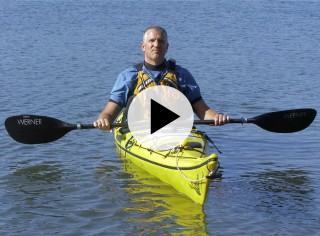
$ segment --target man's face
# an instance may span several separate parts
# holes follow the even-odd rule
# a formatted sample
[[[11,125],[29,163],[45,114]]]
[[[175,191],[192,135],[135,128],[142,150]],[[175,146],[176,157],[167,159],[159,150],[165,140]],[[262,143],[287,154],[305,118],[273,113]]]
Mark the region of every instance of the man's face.
[[[167,41],[167,39],[164,34],[162,34],[158,31],[154,29],[151,29],[146,32],[145,36],[145,40],[142,42],[141,47],[142,51],[144,51],[145,55],[145,61],[150,64],[154,65],[158,65],[162,63],[164,59],[169,45]]]

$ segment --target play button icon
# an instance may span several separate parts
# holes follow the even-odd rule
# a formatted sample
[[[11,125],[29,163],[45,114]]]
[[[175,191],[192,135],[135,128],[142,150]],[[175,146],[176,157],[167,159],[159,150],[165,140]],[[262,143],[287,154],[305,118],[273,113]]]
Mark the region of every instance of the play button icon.
[[[154,86],[144,90],[137,95],[132,101],[128,111],[128,125],[131,132],[137,143],[148,149],[155,150],[169,150],[176,147],[182,143],[189,135],[193,125],[193,111],[190,103],[186,97],[179,90],[166,86]]]
[[[151,100],[151,134],[152,134],[168,124],[175,120],[179,118],[180,116],[158,103],[152,99]]]

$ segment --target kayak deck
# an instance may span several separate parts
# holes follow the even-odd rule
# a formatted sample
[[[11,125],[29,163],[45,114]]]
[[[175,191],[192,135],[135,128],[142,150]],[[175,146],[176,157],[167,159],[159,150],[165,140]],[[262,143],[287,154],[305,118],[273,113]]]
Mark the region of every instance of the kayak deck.
[[[138,166],[164,182],[167,183],[196,202],[202,205],[204,204],[208,191],[210,182],[210,177],[215,174],[218,168],[218,158],[216,154],[211,154],[209,145],[205,133],[193,128],[188,138],[180,145],[172,149],[158,151],[145,148],[136,141],[128,129],[118,128],[114,128],[114,135],[117,151],[121,156],[131,161]],[[121,116],[120,117],[116,122],[121,122]],[[168,142],[170,142],[170,138],[168,138]]]

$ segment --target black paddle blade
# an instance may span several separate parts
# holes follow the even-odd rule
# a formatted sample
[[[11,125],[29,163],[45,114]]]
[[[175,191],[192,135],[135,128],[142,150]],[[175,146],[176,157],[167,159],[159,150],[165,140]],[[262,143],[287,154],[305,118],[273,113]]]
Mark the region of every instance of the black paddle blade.
[[[35,144],[46,143],[54,141],[64,136],[68,132],[77,128],[77,126],[66,123],[57,119],[52,118],[44,116],[30,115],[22,115],[20,116],[16,116],[10,117],[6,119],[5,124],[6,129],[9,134],[15,141],[26,144]]]
[[[253,123],[266,130],[271,132],[284,133],[288,133],[297,132],[302,130],[308,127],[313,121],[317,114],[316,110],[309,108],[301,109],[287,110],[275,112],[267,113],[247,120],[248,123]]]

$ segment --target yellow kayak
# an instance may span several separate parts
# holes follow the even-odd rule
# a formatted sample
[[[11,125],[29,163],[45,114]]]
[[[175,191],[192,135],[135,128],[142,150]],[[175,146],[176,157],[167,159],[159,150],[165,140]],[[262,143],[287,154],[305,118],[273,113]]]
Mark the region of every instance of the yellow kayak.
[[[208,191],[210,182],[210,178],[214,176],[219,166],[218,161],[218,157],[216,154],[210,153],[209,143],[206,135],[202,132],[194,128],[189,135],[189,137],[180,145],[172,149],[158,151],[145,148],[134,139],[128,128],[114,128],[114,135],[117,151],[123,157],[131,161],[138,166],[164,182],[172,186],[177,190],[190,198],[195,202],[203,205],[205,201]],[[122,123],[122,114],[116,119],[116,123]],[[168,137],[168,142],[170,142],[170,137]]]

